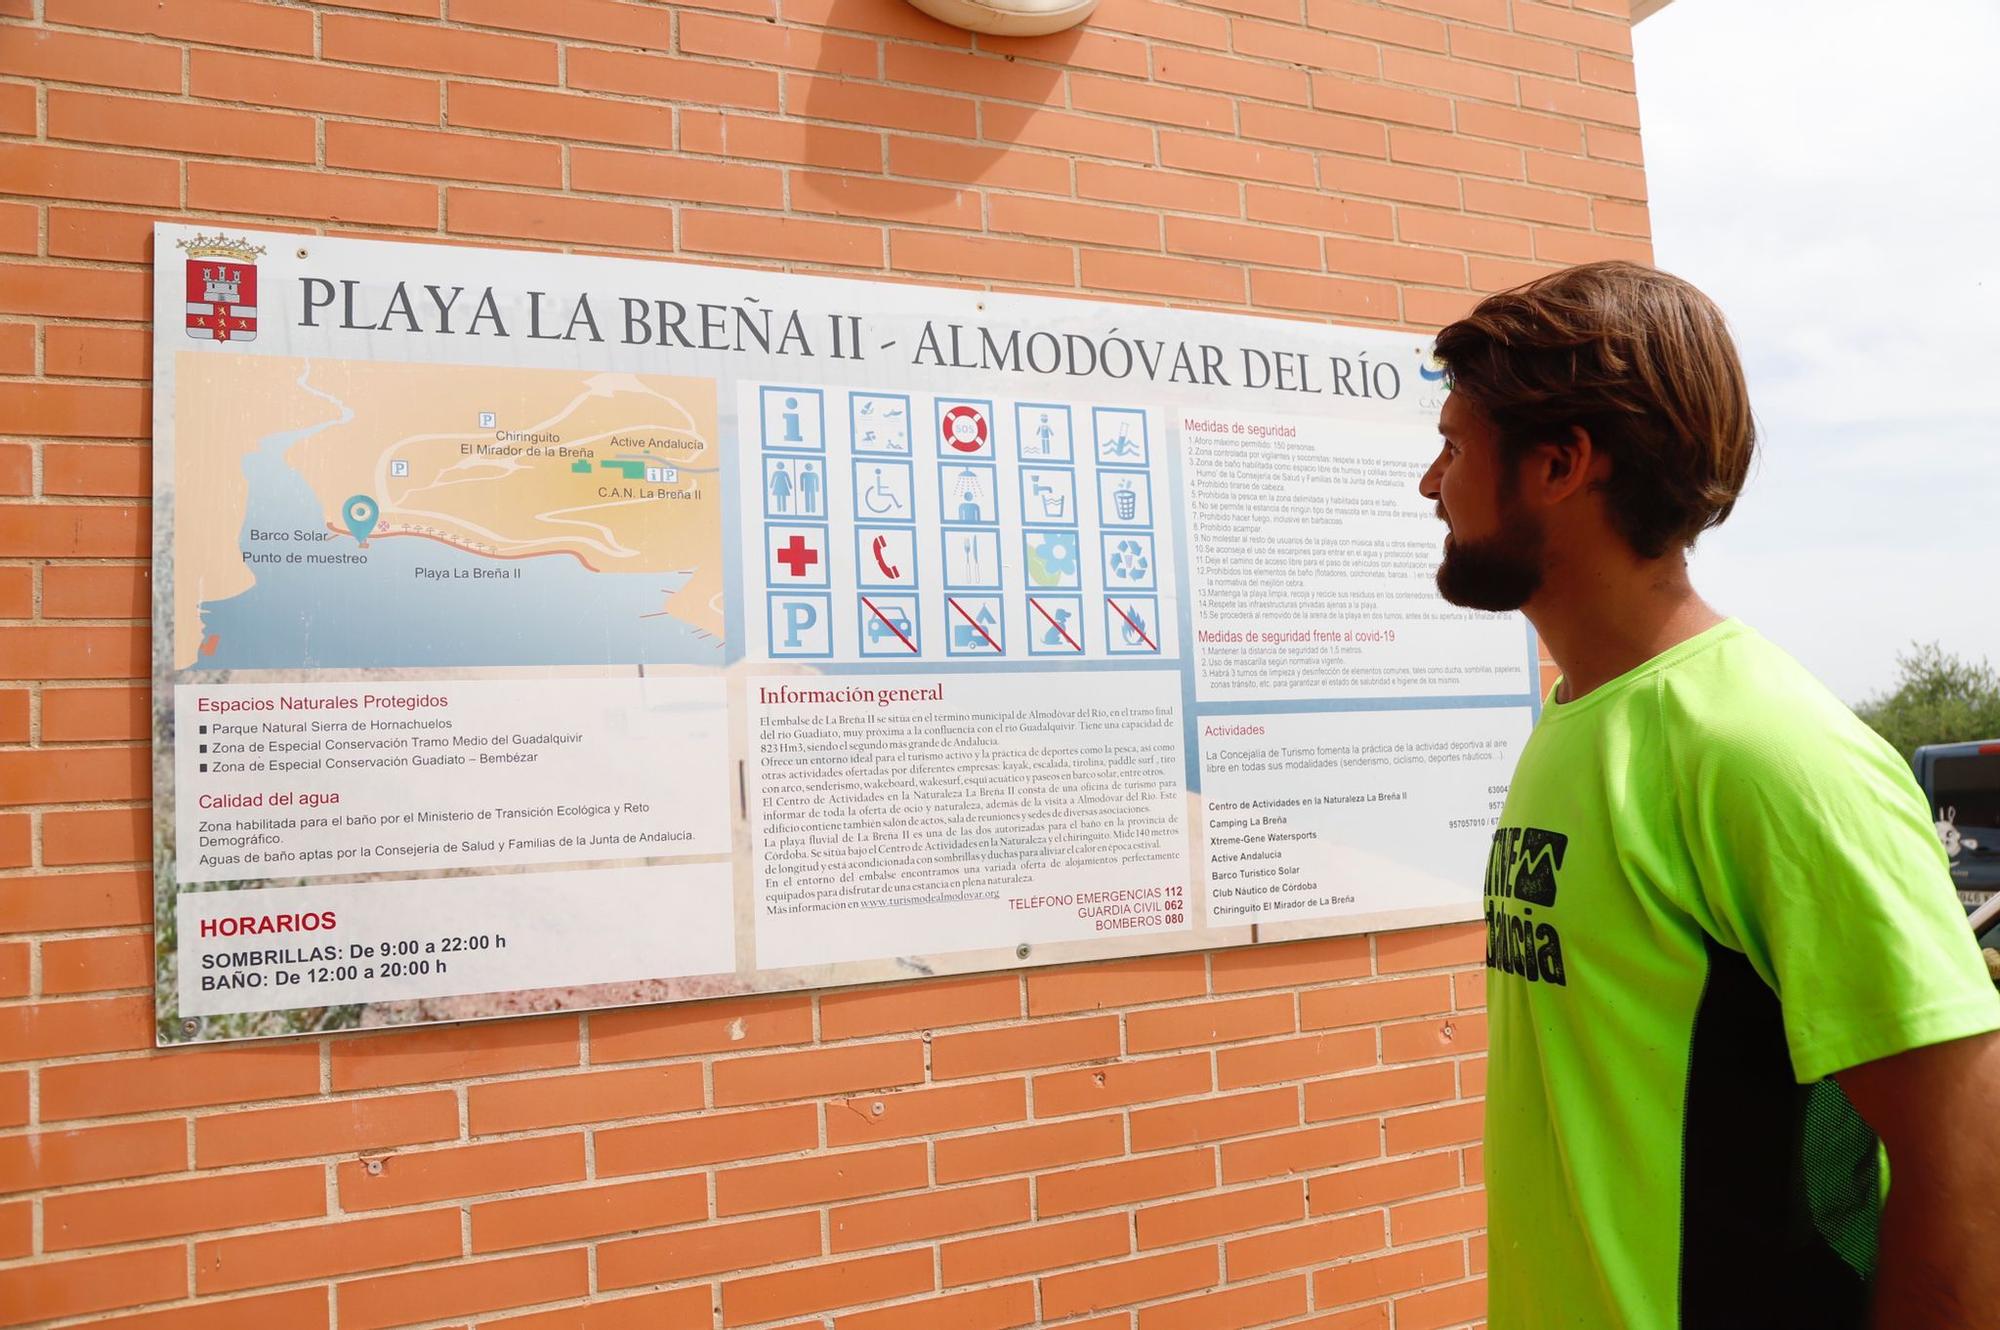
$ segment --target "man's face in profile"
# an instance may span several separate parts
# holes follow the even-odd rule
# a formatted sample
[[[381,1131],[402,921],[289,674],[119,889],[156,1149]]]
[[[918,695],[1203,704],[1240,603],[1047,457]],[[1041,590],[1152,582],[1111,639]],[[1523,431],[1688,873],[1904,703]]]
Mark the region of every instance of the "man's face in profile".
[[[1522,608],[1542,586],[1545,535],[1541,521],[1518,500],[1518,465],[1506,456],[1497,427],[1471,402],[1453,391],[1440,412],[1441,450],[1419,490],[1437,503],[1438,514],[1448,525],[1443,558],[1435,577],[1440,594],[1453,605],[1485,611],[1508,611]]]

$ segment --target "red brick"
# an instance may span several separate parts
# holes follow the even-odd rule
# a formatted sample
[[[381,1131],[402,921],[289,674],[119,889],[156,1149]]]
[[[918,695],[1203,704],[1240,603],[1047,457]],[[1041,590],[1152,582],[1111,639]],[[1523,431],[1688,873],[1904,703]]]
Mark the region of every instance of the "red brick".
[[[589,1015],[592,1063],[599,1063],[725,1053],[811,1042],[813,1037],[811,997],[806,994],[787,994],[596,1012]]]
[[[1119,1021],[1114,1015],[1052,1022],[1044,1021],[997,1029],[936,1037],[931,1043],[931,1076],[938,1081],[1033,1068],[1113,1059],[1120,1054]]]
[[[1303,1275],[1147,1307],[1139,1311],[1139,1330],[1241,1330],[1304,1314],[1308,1305],[1308,1281]]]
[[[29,996],[33,993],[31,948],[27,942],[0,944],[0,998],[21,998]],[[0,1162],[6,1159],[4,1142],[0,1142]],[[4,831],[0,831],[0,837],[4,837]]]
[[[1228,42],[1228,21],[1224,16],[1153,0],[1107,0],[1092,16],[1091,24],[1186,45],[1197,45],[1222,51]]]
[[[1300,995],[1301,1027],[1307,1029],[1368,1025],[1395,1018],[1450,1010],[1451,1002],[1450,978],[1443,975],[1395,981],[1378,981],[1311,990]]]
[[[1644,200],[1647,196],[1644,171],[1636,167],[1540,152],[1528,152],[1526,156],[1527,179],[1534,184],[1634,200]]]
[[[1452,127],[1452,108],[1448,99],[1427,93],[1358,80],[1339,74],[1319,74],[1312,79],[1312,106],[1366,120],[1381,120],[1447,130]]]
[[[1125,1256],[1132,1250],[1128,1219],[1116,1214],[1063,1222],[1038,1222],[1032,1226],[1004,1233],[943,1243],[939,1247],[943,1284],[947,1288]]]
[[[149,857],[151,834],[151,820],[144,808],[42,813],[42,857],[45,866],[93,865],[137,862]],[[134,1043],[122,1046],[137,1048],[144,1044]]]
[[[1384,1063],[1414,1062],[1481,1051],[1486,1047],[1486,1022],[1484,1016],[1459,1014],[1450,1017],[1382,1027],[1381,1033],[1382,1055]]]
[[[33,255],[39,251],[40,209],[32,204],[0,202],[0,253],[25,254]]]
[[[206,1231],[254,1226],[325,1215],[327,1204],[323,1169],[308,1167],[124,1186],[47,1197],[43,1202],[44,1249],[54,1251],[106,1245]]]
[[[1648,209],[1642,204],[1630,204],[1600,199],[1592,202],[1592,220],[1599,230],[1640,237],[1650,237],[1651,231]]]
[[[735,1223],[713,1223],[675,1233],[600,1243],[598,1250],[599,1289],[610,1290],[740,1271],[817,1256],[822,1253],[821,1220],[817,1211]]]
[[[479,1254],[638,1231],[700,1221],[708,1217],[707,1181],[702,1175],[693,1174],[676,1177],[569,1189],[545,1195],[510,1198],[471,1205],[471,1252]]]
[[[1469,1104],[1400,1115],[1388,1119],[1386,1125],[1386,1141],[1388,1153],[1395,1154],[1431,1149],[1438,1146],[1479,1140],[1482,1132],[1483,1104]]]
[[[779,109],[779,76],[771,71],[733,65],[681,60],[643,53],[570,47],[565,68],[569,87],[581,91],[615,94],[656,101],[679,101],[706,108],[725,106],[774,112]],[[798,101],[789,97],[786,104],[797,114]]]
[[[1054,62],[1072,70],[1083,69],[1141,77],[1148,75],[1150,67],[1145,43],[1089,28],[1077,27],[1052,36],[1010,37],[982,35],[979,45],[984,50],[998,54]]]
[[[833,35],[797,26],[768,24],[728,17],[688,13],[680,18],[679,48],[682,52],[729,61],[781,66],[871,79],[878,73],[877,43],[864,39]]]
[[[1129,1204],[1138,1201],[1205,1190],[1216,1185],[1215,1152],[1203,1148],[1180,1153],[1114,1162],[1041,1175],[1037,1179],[1037,1215],[1046,1218]]]
[[[589,1289],[588,1253],[580,1249],[478,1262],[459,1262],[431,1270],[366,1278],[339,1284],[335,1292],[342,1330],[381,1330],[385,1327],[475,1314],[583,1296]]]
[[[89,259],[138,264],[151,263],[154,223],[169,216],[166,210],[131,212],[52,206],[48,209],[48,252],[51,258]],[[150,301],[150,272],[137,270],[73,269],[73,275],[115,277],[135,281],[141,302]],[[150,305],[142,303],[133,315],[115,314],[101,316],[135,320],[149,318]],[[273,223],[273,229],[288,229],[282,224]]]
[[[1571,120],[1474,102],[1461,102],[1456,105],[1457,128],[1461,134],[1479,138],[1498,139],[1527,146],[1574,154],[1582,151],[1583,127]]]
[[[701,1067],[684,1064],[544,1077],[472,1085],[466,1088],[470,1129],[476,1135],[646,1117],[701,1108],[705,1098]]]
[[[326,163],[332,167],[434,178],[555,187],[562,185],[561,148],[555,144],[511,141],[490,136],[443,133],[432,130],[329,120],[325,125]]]
[[[1000,1330],[1031,1325],[1036,1319],[1033,1284],[1024,1283],[933,1298],[839,1317],[835,1330],[928,1330],[947,1325],[954,1330]]]
[[[1262,1133],[1299,1125],[1298,1092],[1289,1086],[1245,1094],[1209,1097],[1188,1103],[1135,1111],[1130,1114],[1132,1149],[1138,1153]]]
[[[1070,191],[1071,164],[1065,157],[1016,149],[998,157],[987,147],[944,140],[890,136],[888,147],[889,174],[958,184],[973,178],[990,187],[1047,194],[1067,195]],[[815,133],[845,133],[814,127]],[[1079,172],[1091,163],[1077,163]],[[870,149],[879,158],[879,148]]]
[[[1576,12],[1572,8],[1517,0],[1513,7],[1513,24],[1518,31],[1548,38],[1572,46],[1585,46],[1630,57],[1632,48],[1629,22],[1613,17],[1599,17]]]
[[[1084,161],[1076,163],[1076,194],[1081,198],[1140,205],[1158,211],[1196,212],[1233,217],[1239,215],[1241,190],[1236,183],[1213,178],[1110,163]]]
[[[11,313],[134,320],[145,317],[150,296],[147,274],[133,271],[105,271],[37,264],[0,264],[0,307]],[[48,365],[45,372],[57,373],[55,366]]]
[[[1392,1242],[1399,1246],[1417,1243],[1452,1234],[1461,1234],[1484,1228],[1486,1221],[1485,1192],[1470,1191],[1394,1206],[1389,1211]]]
[[[313,61],[289,61],[196,49],[189,51],[189,86],[192,96],[376,119],[431,124],[438,122],[442,97],[440,80],[345,68]],[[177,62],[173,90],[179,89]]]
[[[432,228],[438,217],[438,190],[434,184],[327,175],[317,171],[295,171],[198,161],[188,163],[188,201],[190,207],[235,213],[270,214],[341,222]]]
[[[207,1115],[196,1119],[195,1147],[197,1167],[206,1168],[320,1155],[344,1154],[453,1139],[458,1135],[457,1098],[447,1090],[411,1094],[342,1099],[322,1103],[257,1110],[239,1108],[224,1114]]]
[[[0,1271],[0,1305],[14,1324],[73,1316],[183,1297],[187,1290],[186,1253],[183,1244],[65,1260],[40,1260]]]
[[[839,1253],[909,1243],[1026,1223],[1031,1220],[1030,1185],[1024,1178],[970,1187],[934,1189],[915,1196],[833,1207],[827,1212],[832,1252]]]
[[[1203,1239],[1302,1221],[1305,1215],[1305,1189],[1302,1181],[1288,1181],[1142,1208],[1135,1217],[1138,1243],[1141,1250],[1182,1244]]]
[[[146,631],[137,628],[89,627],[16,627],[0,629],[0,676],[28,679],[129,679],[142,677],[146,672]],[[6,527],[0,524],[0,545],[5,545]]]
[[[685,209],[680,216],[681,244],[684,250],[758,258],[877,268],[882,266],[882,235],[881,228],[787,217],[766,217]]]
[[[600,1129],[595,1134],[596,1171],[601,1177],[684,1168],[812,1149],[818,1144],[818,1115],[810,1104],[737,1113],[712,1113],[666,1122],[647,1122],[628,1127]]]
[[[43,688],[42,692],[41,735],[44,743],[145,738],[150,733],[146,691],[140,688],[114,687]]]
[[[1281,1231],[1240,1238],[1226,1243],[1226,1263],[1232,1279],[1243,1280],[1310,1266],[1319,1266],[1384,1247],[1384,1222],[1379,1213],[1368,1214],[1289,1226]]]
[[[1483,1009],[1487,1002],[1487,982],[1486,971],[1481,968],[1461,972],[1454,976],[1455,1004],[1458,1010]]]
[[[29,1072],[25,1069],[0,1073],[0,1126],[13,1127],[26,1125],[29,1114],[29,1101],[28,1094]]]
[[[911,39],[932,45],[970,46],[971,39],[967,32],[926,16],[910,8],[893,6],[856,5],[840,0],[786,0],[785,19],[795,24],[864,32],[884,36]]]
[[[944,91],[1030,103],[1062,105],[1064,101],[1065,75],[1061,68],[1047,64],[1023,63],[984,52],[947,51],[893,42],[886,47],[884,81],[894,84],[914,84]]]
[[[149,791],[150,775],[146,751],[135,747],[93,747],[89,748],[0,751],[0,804],[43,804],[139,798]],[[52,566],[45,573],[58,571]]]
[[[51,377],[84,377],[130,379],[146,379],[151,375],[151,345],[149,332],[142,329],[72,325],[48,325],[43,332],[44,371]]]
[[[457,23],[574,38],[613,45],[664,48],[671,42],[670,14],[647,7],[597,0],[568,0],[556,7],[534,0],[452,0],[450,18]]]
[[[925,1148],[920,1143],[901,1145],[722,1170],[716,1174],[716,1214],[725,1217],[922,1188],[929,1182]]]
[[[1118,1262],[1103,1263],[1087,1270],[1042,1278],[1043,1316],[1058,1319],[1217,1286],[1221,1281],[1218,1249],[1211,1246]]]
[[[10,28],[7,40],[7,73],[22,78],[177,93],[181,85],[181,53],[177,48],[162,43],[121,40],[35,28]]]
[[[32,324],[0,324],[0,374],[31,376],[35,371],[36,330]],[[8,487],[0,492],[11,493],[28,493],[27,488],[15,488],[17,474],[25,481],[27,452],[25,447],[16,445],[13,449],[19,453],[21,460],[0,466],[0,475]]]
[[[0,876],[0,933],[10,933],[127,926],[152,923],[152,903],[149,874],[141,872],[107,872],[85,874]],[[161,1059],[160,1066],[173,1064],[173,1059]]]
[[[1446,25],[1435,20],[1351,0],[1308,0],[1306,8],[1307,22],[1314,27],[1381,42],[1441,52],[1447,48]]]
[[[1304,1087],[1307,1122],[1359,1116],[1446,1101],[1455,1097],[1451,1065],[1440,1064],[1380,1071],[1311,1082]]]
[[[1435,171],[1345,157],[1326,157],[1321,160],[1321,179],[1326,188],[1348,194],[1457,209],[1461,199],[1461,182],[1457,176]]]
[[[98,1053],[132,1051],[153,1045],[150,998],[114,997],[0,1006],[0,1047],[13,1062]]]
[[[979,118],[986,141],[1006,145],[1009,152],[1017,146],[1050,149],[1082,157],[1109,158],[1150,164],[1155,158],[1153,128],[1044,108],[988,102],[981,105]]]
[[[1399,216],[1402,238],[1412,243],[1455,249],[1524,256],[1532,251],[1532,233],[1529,227],[1506,221],[1404,207]]]
[[[785,191],[782,173],[772,167],[668,157],[657,153],[624,152],[578,146],[570,149],[570,182],[575,190],[698,202],[772,208],[781,207]]]
[[[580,1133],[451,1147],[347,1162],[338,1166],[339,1192],[342,1208],[350,1213],[581,1181],[586,1175],[584,1140]]]
[[[569,1016],[452,1026],[359,1036],[349,1035],[330,1044],[331,1088],[336,1091],[361,1090],[577,1065],[579,1054],[577,1017]]]
[[[791,171],[791,207],[796,211],[829,214],[858,219],[917,222],[925,225],[977,230],[982,226],[980,196],[975,192],[867,178]],[[1014,1003],[1018,1008],[1018,981],[1015,981]]]
[[[151,576],[149,567],[118,565],[51,565],[43,570],[43,617],[49,619],[146,619],[151,615]]]
[[[661,148],[671,147],[674,141],[671,109],[636,105],[602,97],[502,87],[488,84],[452,82],[446,90],[446,122],[453,127]]]
[[[1153,212],[995,194],[988,203],[988,222],[993,232],[1044,237],[1105,245],[1120,245],[1156,250],[1160,249],[1160,222]]]
[[[310,12],[239,0],[157,0],[137,8],[118,0],[47,0],[43,18],[51,24],[107,29],[174,40],[310,55],[313,49],[313,21]]]
[[[1222,1180],[1227,1185],[1294,1173],[1314,1172],[1376,1156],[1380,1153],[1379,1130],[1372,1121],[1304,1129],[1229,1143],[1220,1147]]]
[[[1455,1154],[1446,1152],[1331,1172],[1310,1179],[1308,1185],[1309,1210],[1314,1216],[1335,1215],[1460,1187],[1460,1172]]]
[[[1535,40],[1481,28],[1453,25],[1451,32],[1452,55],[1460,59],[1502,66],[1516,70],[1559,78],[1576,78],[1578,69],[1577,53],[1568,45]]]
[[[14,1261],[32,1256],[34,1249],[34,1206],[32,1201],[23,1200],[0,1205],[0,1260]]]
[[[966,278],[1067,286],[1073,283],[1074,261],[1071,251],[1064,246],[897,230],[890,233],[890,265],[897,272],[937,273]]]
[[[736,1058],[716,1063],[711,1070],[714,1104],[721,1106],[821,1097],[832,1094],[920,1083],[925,1079],[922,1042],[908,1040]]]
[[[1459,1278],[1464,1272],[1462,1245],[1454,1243],[1347,1262],[1315,1273],[1314,1290],[1318,1306],[1336,1306],[1377,1298]]]
[[[724,1281],[721,1290],[722,1326],[729,1327],[762,1322],[932,1290],[932,1257],[926,1249],[817,1265],[806,1269]]]
[[[1483,1315],[1487,1307],[1486,1280],[1479,1279],[1447,1288],[1431,1290],[1394,1300],[1396,1323],[1400,1330],[1438,1330],[1442,1327],[1463,1325]]]
[[[1080,256],[1082,280],[1085,289],[1131,293],[1154,299],[1175,297],[1226,304],[1241,304],[1244,297],[1244,278],[1240,269],[1227,265],[1132,253],[1085,250]]]
[[[1483,957],[1485,934],[1484,926],[1474,923],[1379,934],[1375,939],[1378,972],[1386,974],[1478,963]]]
[[[1214,1088],[1208,1054],[1189,1054],[1176,1057],[1126,1060],[1100,1068],[1048,1073],[1035,1078],[1034,1091],[1037,1117],[1060,1116],[1205,1093]]]
[[[1641,264],[1652,263],[1652,249],[1648,242],[1638,239],[1628,239],[1596,233],[1548,228],[1537,228],[1535,235],[1536,258],[1564,266],[1609,259],[1622,259]]]
[[[1296,5],[1281,6],[1287,12],[1273,14],[1288,21],[1271,24],[1240,17],[1232,22],[1233,45],[1238,56],[1251,56],[1309,69],[1344,72],[1371,79],[1379,74],[1383,55],[1375,44],[1298,27]],[[1236,91],[1247,97],[1265,97],[1270,95],[1257,89],[1254,79]],[[1304,101],[1304,97],[1294,97],[1289,79],[1283,86],[1284,100]]]
[[[1040,1169],[1114,1157],[1124,1152],[1124,1132],[1121,1120],[1113,1115],[1038,1126],[940,1139],[935,1144],[937,1182],[941,1184],[1031,1172]]]
[[[48,137],[122,146],[293,162],[312,162],[315,156],[315,126],[307,117],[50,89],[47,96]]]
[[[483,1330],[708,1330],[712,1324],[711,1291],[704,1286],[616,1299],[591,1298],[587,1303],[565,1309],[482,1322]]]
[[[1376,1058],[1374,1033],[1368,1030],[1344,1034],[1326,1034],[1223,1050],[1217,1054],[1217,1088],[1232,1089],[1253,1085],[1307,1079],[1372,1064]]]
[[[1589,153],[1594,158],[1615,161],[1637,166],[1643,163],[1642,143],[1638,134],[1597,125],[1586,126],[1585,137]]]
[[[826,1144],[836,1147],[923,1136],[1024,1121],[1027,1113],[1025,1080],[1014,1079],[829,1100],[826,1106]]]
[[[460,1215],[455,1207],[290,1228],[194,1243],[194,1290],[203,1294],[357,1274],[460,1255]]]
[[[20,1192],[181,1171],[187,1164],[186,1127],[179,1119],[66,1130],[52,1130],[0,1138],[0,1192]]]
[[[1389,239],[1395,235],[1394,210],[1386,204],[1339,198],[1319,190],[1308,191],[1254,184],[1245,187],[1244,215],[1251,220],[1307,227],[1319,230]],[[1217,971],[1217,991],[1234,991],[1222,985],[1238,982],[1236,975]],[[1276,944],[1262,944],[1217,955],[1257,954]]]
[[[1386,81],[1512,106],[1516,101],[1516,76],[1504,71],[1419,52],[1389,49],[1383,55],[1383,76]]]
[[[1006,974],[900,984],[884,987],[823,994],[820,999],[821,1038],[830,1039],[860,1038],[1019,1018],[1021,1011],[1020,979]],[[824,181],[840,178],[797,175],[794,180]]]
[[[325,60],[552,85],[558,81],[558,54],[553,42],[381,19],[328,14],[321,19],[321,55]]]
[[[1237,127],[1238,102],[1228,96],[1182,89],[1126,79],[1097,78],[1086,75],[1071,76],[1069,106],[1076,111],[1140,121],[1149,124],[1167,124],[1228,134]]]

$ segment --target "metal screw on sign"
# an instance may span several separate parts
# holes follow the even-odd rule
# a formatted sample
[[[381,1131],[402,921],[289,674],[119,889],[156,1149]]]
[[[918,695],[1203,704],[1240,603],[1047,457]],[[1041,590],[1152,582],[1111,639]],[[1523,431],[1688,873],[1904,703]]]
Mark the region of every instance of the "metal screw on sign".
[[[296,250],[296,257],[300,259],[305,259],[308,255],[307,248],[301,247]]]
[[[1023,943],[1017,946],[1016,951],[1017,959],[1025,960],[1030,956],[1031,949],[1029,944]]]
[[[365,1167],[367,1174],[378,1176],[383,1172],[383,1162],[379,1159],[371,1159],[366,1162]]]
[[[191,1018],[182,1020],[181,1029],[183,1034],[190,1037],[198,1033],[200,1026],[199,1021]]]

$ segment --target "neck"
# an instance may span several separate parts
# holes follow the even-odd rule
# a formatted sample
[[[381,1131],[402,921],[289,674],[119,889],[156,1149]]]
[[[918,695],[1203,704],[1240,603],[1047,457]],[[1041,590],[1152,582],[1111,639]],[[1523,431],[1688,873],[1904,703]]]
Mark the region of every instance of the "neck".
[[[1564,677],[1558,699],[1567,704],[1722,621],[1722,617],[1702,600],[1690,583],[1683,551],[1648,561],[1621,550],[1622,557],[1597,554],[1586,560],[1553,560],[1543,586],[1524,608]]]

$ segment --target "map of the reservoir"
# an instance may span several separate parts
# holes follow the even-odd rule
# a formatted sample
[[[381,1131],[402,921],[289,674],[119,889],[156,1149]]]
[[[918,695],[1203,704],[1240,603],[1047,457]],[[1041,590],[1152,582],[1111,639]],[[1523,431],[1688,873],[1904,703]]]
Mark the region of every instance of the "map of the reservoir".
[[[175,668],[329,668],[589,664],[720,664],[724,634],[722,539],[715,384],[707,379],[602,372],[182,354],[176,357]]]

